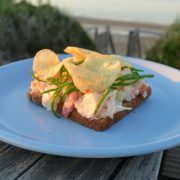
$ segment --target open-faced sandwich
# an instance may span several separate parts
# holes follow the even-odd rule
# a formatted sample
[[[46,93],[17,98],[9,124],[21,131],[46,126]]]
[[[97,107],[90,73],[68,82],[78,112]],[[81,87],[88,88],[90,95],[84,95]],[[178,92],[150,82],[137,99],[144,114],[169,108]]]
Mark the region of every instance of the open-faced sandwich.
[[[112,124],[121,119],[128,113],[134,109],[147,98],[151,95],[151,87],[145,82],[144,78],[148,78],[153,77],[153,75],[143,74],[143,71],[135,68],[119,56],[102,54],[92,51],[75,47],[67,47],[64,51],[72,55],[60,62],[57,55],[53,51],[46,49],[39,51],[35,56],[33,62],[33,78],[29,90],[27,91],[27,95],[31,101],[44,107],[48,110],[53,112],[55,116],[68,118],[77,122],[85,126],[99,131],[104,130],[111,126]]]

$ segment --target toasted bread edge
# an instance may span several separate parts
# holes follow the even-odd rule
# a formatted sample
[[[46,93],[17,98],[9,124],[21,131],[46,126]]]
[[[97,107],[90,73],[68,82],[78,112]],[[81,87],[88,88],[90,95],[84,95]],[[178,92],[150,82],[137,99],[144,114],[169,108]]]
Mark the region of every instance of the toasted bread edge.
[[[108,128],[113,124],[120,120],[126,115],[136,108],[150,96],[152,91],[150,87],[148,87],[147,92],[147,96],[144,98],[142,94],[139,95],[135,98],[130,101],[125,101],[123,102],[123,106],[133,108],[130,110],[126,110],[115,113],[113,119],[112,119],[109,117],[97,119],[89,119],[84,117],[80,114],[78,113],[76,109],[73,110],[68,118],[83,125],[89,128],[91,128],[97,131],[102,131]],[[42,105],[42,96],[39,92],[33,93],[32,94],[30,88],[26,93],[29,99],[34,103],[39,104],[37,105]]]

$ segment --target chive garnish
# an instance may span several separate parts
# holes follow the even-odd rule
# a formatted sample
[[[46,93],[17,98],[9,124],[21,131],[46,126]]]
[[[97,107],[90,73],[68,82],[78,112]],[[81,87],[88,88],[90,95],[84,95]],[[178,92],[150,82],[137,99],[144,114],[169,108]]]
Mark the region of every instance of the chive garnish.
[[[103,94],[101,98],[98,103],[94,112],[94,114],[96,114],[103,102],[109,94],[111,90],[111,87],[110,87],[106,89]]]
[[[142,70],[127,66],[125,66],[121,68],[123,69],[121,70],[127,69],[125,68],[129,68],[131,72],[132,73],[128,74],[118,77],[113,84],[104,91],[101,98],[100,99],[95,109],[94,114],[95,115],[98,111],[103,102],[109,94],[112,88],[113,89],[117,89],[118,87],[125,86],[129,86],[134,84],[138,81],[145,78],[151,78],[155,76],[151,74],[148,74],[140,75],[139,72],[145,72]]]
[[[42,94],[53,92],[54,93],[52,98],[51,105],[51,110],[53,114],[57,117],[61,117],[60,116],[56,111],[54,107],[56,98],[59,97],[61,102],[67,95],[74,91],[79,91],[75,86],[67,69],[63,66],[60,70],[59,72],[59,76],[56,78],[49,78],[46,80],[42,80],[37,77],[33,74],[32,77],[37,80],[40,81],[45,82],[51,85],[55,85],[57,87],[42,92]],[[114,83],[105,90],[102,95],[95,109],[94,114],[96,114],[104,101],[110,93],[112,89],[116,89],[119,87],[123,86],[127,86],[135,84],[138,81],[145,78],[151,78],[155,76],[151,74],[148,74],[140,75],[139,72],[144,72],[143,70],[137,69],[129,66],[125,66],[121,68],[123,70],[127,68],[129,68],[131,73],[123,75],[117,78]]]
[[[51,111],[56,117],[60,117],[60,115],[56,112],[55,107],[55,102],[56,98],[60,97],[60,101],[62,100],[73,91],[78,91],[78,90],[75,86],[71,79],[71,76],[70,76],[68,71],[66,70],[64,66],[60,69],[59,74],[60,75],[56,78],[52,77],[47,79],[48,80],[42,80],[37,77],[33,74],[32,77],[37,80],[43,82],[45,82],[51,85],[55,85],[55,88],[49,89],[45,91],[44,91],[40,94],[44,94],[48,93],[53,92],[53,94],[51,104]]]
[[[45,94],[56,90],[58,88],[52,88],[54,89],[50,89],[42,92],[41,94]]]

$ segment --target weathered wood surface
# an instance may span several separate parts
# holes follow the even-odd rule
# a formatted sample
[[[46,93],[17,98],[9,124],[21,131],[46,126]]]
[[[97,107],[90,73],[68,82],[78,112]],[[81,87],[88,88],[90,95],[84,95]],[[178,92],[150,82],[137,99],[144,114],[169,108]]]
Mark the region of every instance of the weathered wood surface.
[[[22,179],[28,180],[30,179],[35,180],[48,179],[52,180],[57,179],[73,180],[74,179],[87,180],[96,179],[100,180],[121,179],[129,180],[138,178],[146,180],[147,179],[152,179],[149,177],[157,177],[162,152],[131,158],[105,158],[101,159],[79,158],[73,158],[60,156],[56,156],[43,154],[21,149],[4,143],[0,142],[0,179],[13,180],[13,179],[24,180]]]
[[[29,151],[18,148],[4,143],[0,143],[0,179],[5,180],[3,179],[9,180],[17,178],[19,176],[36,162],[42,155],[42,154]]]
[[[132,159],[126,161],[125,165],[123,167],[119,172],[115,178],[115,180],[120,180],[118,179],[125,180],[156,180],[158,176],[162,156],[163,152],[159,152],[142,156],[138,156]]]
[[[51,180],[54,179],[84,179],[88,180],[95,179],[100,179],[104,180],[109,179],[114,171],[114,170],[121,161],[121,159],[90,159],[72,158],[64,157],[52,156],[48,155],[43,158],[35,165],[19,178],[20,179],[27,179],[25,180],[34,179],[40,179],[38,178]]]
[[[162,161],[161,175],[166,176],[172,178],[180,179],[180,146],[177,147],[172,149],[167,150],[164,155],[163,162]]]

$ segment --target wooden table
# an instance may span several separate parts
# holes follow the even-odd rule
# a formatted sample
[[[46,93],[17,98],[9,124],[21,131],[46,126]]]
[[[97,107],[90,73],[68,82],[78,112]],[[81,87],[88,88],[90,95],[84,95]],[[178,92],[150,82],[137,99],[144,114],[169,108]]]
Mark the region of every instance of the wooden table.
[[[48,179],[52,180],[57,179],[64,179],[68,180],[81,179],[100,179],[104,180],[108,179],[141,180],[139,179],[148,180],[156,180],[158,175],[161,160],[162,156],[162,151],[160,152],[140,156],[123,158],[102,158],[104,159],[76,158],[50,155],[34,152],[16,147],[2,142],[0,142],[0,179],[4,180],[23,179],[31,179],[35,180]]]

